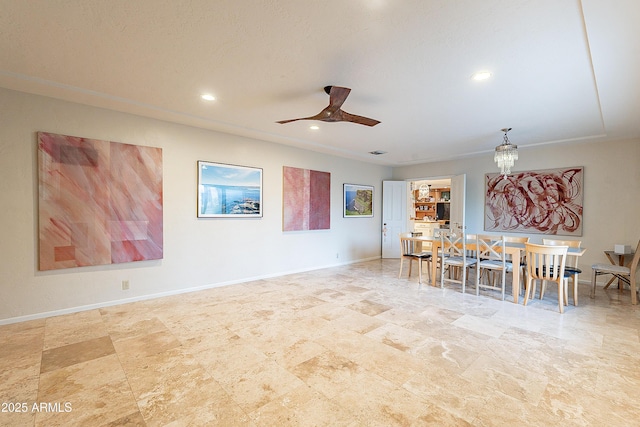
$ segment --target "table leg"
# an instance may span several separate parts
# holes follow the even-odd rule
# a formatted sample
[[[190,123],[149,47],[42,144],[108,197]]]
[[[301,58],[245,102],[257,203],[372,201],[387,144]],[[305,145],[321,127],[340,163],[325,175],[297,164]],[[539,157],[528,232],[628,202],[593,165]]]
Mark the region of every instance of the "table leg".
[[[512,256],[512,263],[513,267],[512,276],[512,292],[514,299],[514,303],[518,304],[519,302],[520,278],[520,250],[516,250],[518,251],[513,251]]]
[[[440,245],[440,243],[436,241],[432,241],[431,274],[431,283],[435,288],[437,281],[437,274],[438,254],[438,249]]]

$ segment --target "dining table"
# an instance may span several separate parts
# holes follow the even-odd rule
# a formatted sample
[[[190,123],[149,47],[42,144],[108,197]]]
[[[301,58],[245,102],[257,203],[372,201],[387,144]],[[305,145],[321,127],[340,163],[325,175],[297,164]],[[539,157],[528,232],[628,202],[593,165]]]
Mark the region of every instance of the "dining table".
[[[510,260],[514,267],[512,271],[512,292],[514,303],[519,303],[519,294],[521,287],[521,276],[519,267],[525,251],[525,244],[517,242],[505,242],[505,253],[511,257]],[[410,239],[416,242],[426,243],[431,245],[432,263],[431,261],[430,281],[431,285],[435,287],[437,280],[437,266],[438,252],[442,243],[439,238],[431,236],[415,236]],[[569,247],[566,255],[581,257],[586,252],[586,248],[575,248]],[[467,250],[474,251],[477,244],[476,240],[467,240],[465,243]]]

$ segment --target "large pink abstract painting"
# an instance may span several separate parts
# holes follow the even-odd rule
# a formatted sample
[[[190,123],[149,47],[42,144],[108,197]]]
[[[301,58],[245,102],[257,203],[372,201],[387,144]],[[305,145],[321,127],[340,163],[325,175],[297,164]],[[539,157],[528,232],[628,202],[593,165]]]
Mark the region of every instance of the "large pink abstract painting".
[[[45,270],[159,259],[163,257],[163,213],[162,150],[158,148],[39,132],[38,137],[39,185],[39,269]]]
[[[542,234],[582,236],[583,198],[583,167],[555,169],[521,172],[505,177],[499,174],[486,174],[485,179],[485,230]]]
[[[330,229],[330,173],[284,166],[283,171],[283,231],[290,231]]]

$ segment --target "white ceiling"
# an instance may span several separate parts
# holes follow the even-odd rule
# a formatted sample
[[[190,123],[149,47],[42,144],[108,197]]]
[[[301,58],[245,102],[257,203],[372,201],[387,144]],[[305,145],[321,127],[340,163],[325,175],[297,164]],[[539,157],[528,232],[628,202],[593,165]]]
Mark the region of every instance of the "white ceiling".
[[[8,88],[290,145],[385,165],[406,165],[492,152],[502,139],[500,128],[511,127],[510,140],[521,148],[541,144],[640,137],[640,0],[269,0],[57,0],[0,0],[0,86]],[[314,115],[329,104],[324,85],[346,86],[353,90],[342,107],[345,111],[382,121],[375,128],[356,124],[300,121],[282,125],[275,121]],[[491,70],[493,77],[482,83],[469,77],[478,70]],[[199,98],[202,92],[212,92],[218,100],[208,103]],[[367,153],[375,149],[389,152],[378,157]],[[321,127],[316,132],[308,128],[313,122]]]

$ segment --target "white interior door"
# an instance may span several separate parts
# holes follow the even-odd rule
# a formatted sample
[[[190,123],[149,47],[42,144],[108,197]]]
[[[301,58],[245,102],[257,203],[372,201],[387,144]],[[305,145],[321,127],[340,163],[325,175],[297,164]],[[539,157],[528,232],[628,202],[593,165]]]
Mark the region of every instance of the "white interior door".
[[[400,258],[400,250],[399,233],[404,232],[407,222],[407,183],[404,181],[383,181],[383,193],[382,197],[383,201],[382,228],[382,258]]]
[[[466,174],[454,176],[451,178],[450,221],[450,227],[453,229],[460,228],[464,231],[466,229],[465,214],[466,178]]]

